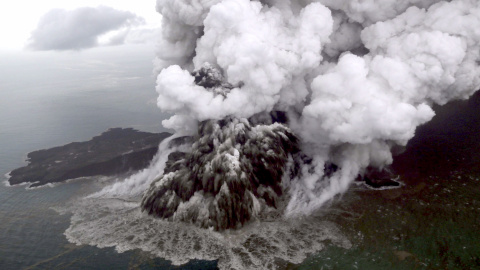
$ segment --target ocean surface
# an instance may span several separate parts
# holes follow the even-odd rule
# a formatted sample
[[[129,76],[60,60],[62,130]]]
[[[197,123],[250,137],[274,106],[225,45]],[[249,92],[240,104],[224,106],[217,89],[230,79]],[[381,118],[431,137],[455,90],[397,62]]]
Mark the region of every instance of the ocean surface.
[[[0,156],[0,253],[0,269],[171,269],[171,264],[164,260],[150,258],[141,252],[132,251],[119,254],[112,248],[102,249],[90,246],[79,246],[69,243],[63,234],[70,224],[70,214],[61,215],[52,209],[95,190],[95,180],[77,181],[60,185],[27,190],[25,186],[6,187],[5,183],[8,172],[25,164],[26,154],[32,151],[89,139],[110,128],[117,127],[132,127],[139,130],[153,132],[166,131],[161,126],[161,121],[166,117],[156,106],[155,80],[152,75],[152,65],[153,53],[151,49],[133,47],[119,60],[111,50],[75,53],[66,53],[53,57],[51,53],[4,53],[0,55]],[[213,264],[203,263],[200,268],[193,262],[187,268],[200,269]]]
[[[181,242],[189,242],[199,235],[185,230],[178,234],[177,226],[158,228],[163,223],[142,217],[142,221],[154,223],[153,235],[149,236],[150,227],[132,221],[131,225],[124,223],[136,215],[126,203],[120,204],[116,201],[99,200],[94,203],[111,204],[110,208],[94,204],[87,204],[82,212],[58,211],[66,205],[78,202],[80,198],[99,190],[111,179],[98,178],[77,180],[51,187],[28,189],[24,186],[10,187],[4,184],[8,172],[25,164],[26,154],[32,151],[89,139],[112,127],[131,127],[144,131],[157,132],[164,131],[160,122],[167,117],[158,110],[155,104],[156,96],[150,63],[153,56],[152,50],[141,50],[134,47],[119,60],[111,49],[69,54],[53,59],[49,53],[0,54],[0,178],[0,269],[217,269],[217,260],[194,260],[176,267],[166,258],[156,257],[135,247],[151,248],[136,242],[137,236],[148,245],[150,236],[158,246],[166,238],[160,234],[177,233],[168,243],[171,258],[180,251],[188,256],[207,258],[209,249],[222,255],[224,246],[216,246],[215,234],[207,235],[197,253],[193,253]],[[412,150],[419,161],[406,157],[399,166],[404,169],[418,165],[418,173],[407,174],[400,179],[405,183],[401,188],[381,191],[371,190],[360,184],[353,185],[350,191],[310,217],[292,223],[272,221],[254,224],[244,231],[234,232],[229,235],[233,240],[245,237],[238,246],[229,251],[233,259],[242,259],[244,255],[253,261],[272,258],[283,252],[283,258],[274,259],[272,269],[480,269],[480,154],[480,147],[476,139],[480,133],[478,102],[453,123],[449,130],[438,119],[422,131],[429,136],[413,140]],[[96,209],[116,209],[117,205],[122,206],[118,214],[121,218],[115,220],[115,212],[104,214],[111,219],[102,220],[103,215]],[[90,245],[76,245],[66,239],[96,244],[101,240],[108,247],[100,248]],[[319,245],[308,257],[300,250]],[[80,217],[85,219],[72,227],[72,217]],[[295,252],[301,255],[292,264],[288,260]],[[348,244],[331,243],[343,237],[347,239]],[[114,247],[124,246],[127,251],[120,253]],[[449,111],[459,111],[456,106]],[[340,238],[330,237],[339,233]],[[323,239],[321,243],[313,238]]]

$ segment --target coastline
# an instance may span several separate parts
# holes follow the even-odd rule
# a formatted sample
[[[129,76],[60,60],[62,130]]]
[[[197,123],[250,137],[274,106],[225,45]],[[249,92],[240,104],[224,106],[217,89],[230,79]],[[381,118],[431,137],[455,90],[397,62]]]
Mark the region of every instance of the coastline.
[[[370,190],[376,190],[378,191],[383,190],[387,190],[403,188],[406,184],[404,182],[400,181],[400,176],[397,176],[397,177],[393,179],[388,179],[391,181],[398,183],[398,185],[396,186],[392,185],[388,186],[389,185],[378,187],[374,187],[370,185],[364,181],[359,182],[355,181],[352,183],[358,186],[363,186]]]
[[[4,181],[2,181],[5,186],[8,187],[12,187],[12,186],[9,182],[10,177],[11,179],[11,171],[10,171],[5,174],[4,175],[4,179],[5,177]]]
[[[121,174],[131,171],[137,171],[146,167],[157,152],[160,142],[172,135],[166,132],[156,133],[144,132],[136,130],[132,128],[111,128],[92,138],[90,140],[81,142],[73,142],[63,145],[29,152],[25,161],[27,164],[11,171],[4,177],[8,178],[3,183],[8,187],[20,185],[29,185],[29,188],[47,185],[53,187],[53,184],[64,182],[68,180],[99,175],[110,176]]]

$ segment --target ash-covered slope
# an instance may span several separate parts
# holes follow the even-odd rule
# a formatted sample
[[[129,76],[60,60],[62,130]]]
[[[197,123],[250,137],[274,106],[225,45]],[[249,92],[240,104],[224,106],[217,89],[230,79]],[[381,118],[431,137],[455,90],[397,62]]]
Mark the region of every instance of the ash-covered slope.
[[[266,207],[276,207],[279,198],[282,194],[281,181],[289,160],[289,156],[298,152],[298,140],[288,127],[281,123],[273,122],[272,118],[264,116],[250,119],[229,117],[222,120],[210,120],[200,123],[190,152],[184,153],[172,153],[166,169],[164,175],[154,181],[142,199],[142,208],[150,214],[173,220],[190,222],[204,228],[212,228],[219,230],[239,227],[256,215]]]

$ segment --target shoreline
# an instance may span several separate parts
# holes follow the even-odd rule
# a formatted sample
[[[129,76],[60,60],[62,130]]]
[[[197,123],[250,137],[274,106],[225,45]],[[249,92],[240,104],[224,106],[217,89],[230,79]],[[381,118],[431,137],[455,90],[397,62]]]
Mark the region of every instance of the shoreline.
[[[64,145],[33,151],[26,154],[25,165],[10,171],[5,177],[4,185],[8,187],[23,185],[29,185],[29,189],[46,185],[52,187],[59,183],[78,178],[97,176],[111,176],[127,172],[140,170],[146,167],[157,152],[160,142],[173,134],[165,132],[157,133],[144,132],[129,128],[111,128],[94,137],[87,141],[68,143]]]
[[[393,179],[388,179],[391,181],[398,183],[398,185],[397,186],[389,185],[382,186],[377,188],[370,185],[364,181],[355,181],[352,183],[358,186],[363,186],[370,190],[378,190],[376,191],[386,190],[397,189],[405,187],[406,185],[404,182],[400,181],[400,176],[397,176],[397,177]]]
[[[12,186],[9,182],[10,177],[11,179],[11,172],[13,171],[10,171],[5,174],[4,175],[5,180],[3,181],[2,181],[5,186],[8,187],[12,187]]]

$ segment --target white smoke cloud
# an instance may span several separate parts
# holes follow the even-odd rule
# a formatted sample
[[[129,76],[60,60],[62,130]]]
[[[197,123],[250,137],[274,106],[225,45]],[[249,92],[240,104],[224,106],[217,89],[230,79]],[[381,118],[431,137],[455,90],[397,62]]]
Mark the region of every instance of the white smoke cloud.
[[[190,62],[195,52],[195,45],[197,40],[200,36],[202,31],[202,22],[208,13],[211,6],[220,2],[220,0],[202,0],[193,2],[186,0],[173,1],[165,0],[158,0],[156,7],[157,11],[162,14],[162,34],[157,51],[157,56],[155,60],[155,72],[158,73],[164,68],[176,64],[182,66],[191,65]]]
[[[96,8],[90,7],[84,7],[71,10],[53,9],[46,13],[39,22],[36,29],[31,34],[28,47],[34,50],[76,50],[94,47],[99,45],[98,41],[101,36],[112,31],[144,23],[144,19],[130,12],[117,10],[110,7],[100,6]],[[118,40],[118,36],[110,42],[115,43],[124,42],[124,38]]]
[[[157,91],[160,95],[158,105],[168,111],[180,112],[183,118],[194,118],[199,120],[224,118],[227,114],[248,117],[259,112],[272,110],[277,103],[281,103],[285,107],[301,102],[307,95],[306,85],[303,86],[303,95],[281,95],[282,89],[284,93],[294,84],[301,86],[294,78],[299,77],[320,64],[322,43],[328,41],[333,22],[329,10],[320,4],[312,4],[307,7],[296,17],[286,11],[275,8],[264,10],[259,2],[241,1],[225,1],[212,7],[204,22],[203,36],[198,39],[195,58],[193,58],[194,68],[200,68],[205,62],[220,67],[233,85],[242,84],[242,87],[233,89],[226,98],[216,96],[202,88],[193,84],[193,77],[186,71],[180,76],[179,68],[172,66],[162,71],[157,79]],[[190,40],[191,35],[185,35],[184,43],[193,44]],[[177,126],[171,121],[166,121],[170,128]],[[282,96],[288,97],[281,100]],[[176,119],[181,119],[177,114]]]
[[[363,26],[367,26],[377,22],[392,19],[406,10],[411,6],[415,6],[421,8],[428,8],[433,4],[439,2],[446,2],[441,0],[405,0],[401,1],[395,0],[318,0],[324,5],[334,10],[339,10],[345,13],[350,20],[362,24]]]
[[[287,210],[288,214],[311,211],[347,189],[354,178],[368,166],[382,167],[392,163],[391,146],[404,145],[414,136],[416,128],[435,116],[430,106],[435,103],[442,104],[454,99],[467,98],[480,87],[479,53],[480,35],[480,2],[473,0],[441,1],[430,0],[388,1],[358,1],[308,0],[291,2],[279,0],[261,1],[235,0],[211,1],[169,1],[157,0],[157,8],[163,15],[163,39],[160,43],[157,58],[157,79],[158,105],[162,110],[175,113],[174,117],[163,122],[165,126],[184,132],[192,131],[196,122],[208,119],[221,119],[227,116],[248,117],[263,111],[280,110],[289,112],[290,126],[301,138],[304,152],[313,159],[312,163],[304,165],[302,176],[289,182],[291,199]],[[196,84],[190,72],[205,65],[206,62],[220,69],[228,82],[235,87],[224,95],[218,95]],[[340,169],[330,175],[324,175],[325,164],[337,164]]]

